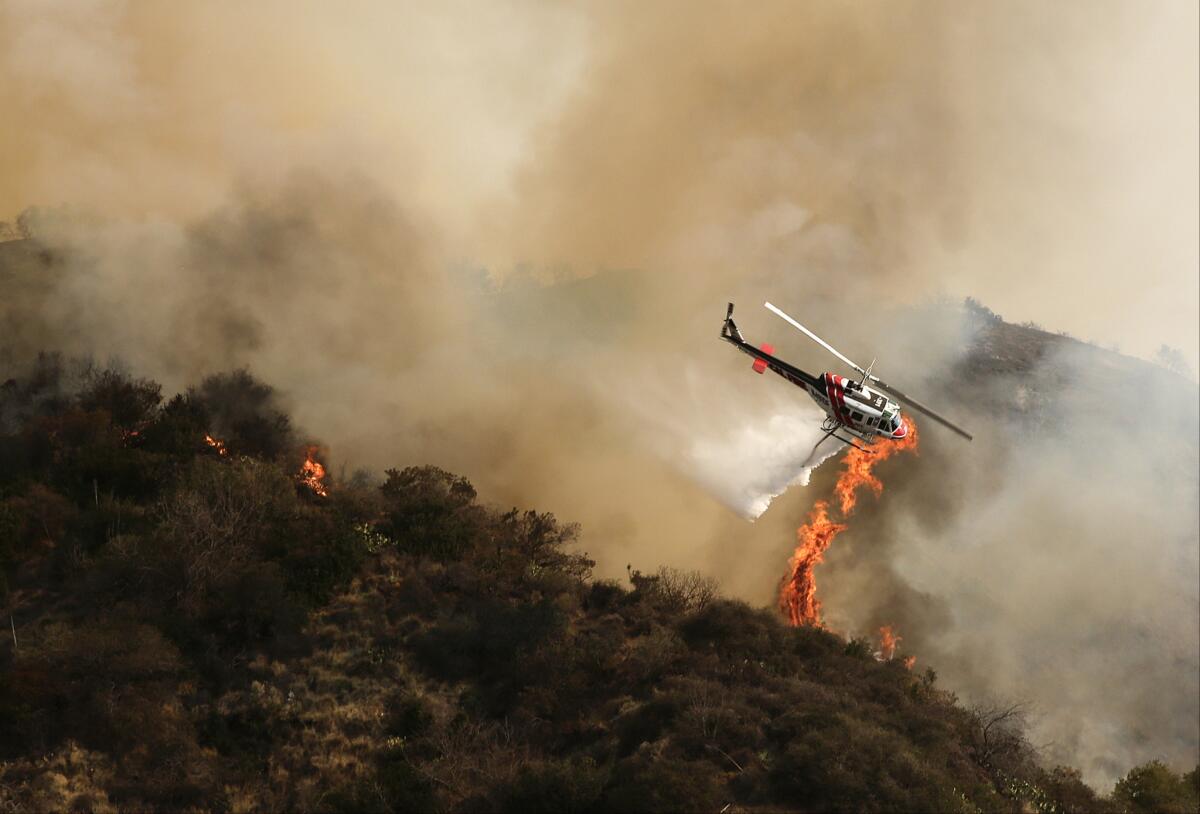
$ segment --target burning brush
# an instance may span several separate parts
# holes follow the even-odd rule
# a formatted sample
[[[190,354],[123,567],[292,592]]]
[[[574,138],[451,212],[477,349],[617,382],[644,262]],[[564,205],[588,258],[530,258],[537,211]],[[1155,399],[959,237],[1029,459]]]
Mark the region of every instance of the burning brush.
[[[305,452],[306,458],[297,477],[300,483],[304,484],[315,494],[321,497],[328,497],[328,487],[323,483],[326,475],[326,468],[315,457],[319,448],[315,446],[307,446]]]
[[[229,452],[225,444],[222,440],[214,438],[214,437],[206,433],[205,438],[205,443],[221,456],[227,456]]]
[[[891,661],[895,659],[898,645],[902,639],[890,625],[883,625],[878,631],[880,646],[879,650],[874,654],[879,661]],[[915,656],[910,655],[903,658],[902,662],[906,669],[911,670],[916,660]]]

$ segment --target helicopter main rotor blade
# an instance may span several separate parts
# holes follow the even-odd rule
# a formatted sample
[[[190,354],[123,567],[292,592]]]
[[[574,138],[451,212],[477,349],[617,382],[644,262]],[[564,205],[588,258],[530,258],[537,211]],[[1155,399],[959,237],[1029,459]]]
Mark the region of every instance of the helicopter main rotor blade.
[[[769,302],[765,302],[764,306],[771,311],[805,334],[838,358],[860,373],[866,374],[868,372],[849,359],[800,323]]]
[[[865,380],[871,381],[881,389],[887,390],[899,400],[908,406],[926,415],[969,441],[973,440],[973,436],[969,433],[933,410],[886,383],[842,354],[810,330],[769,302],[764,302],[765,307],[805,334],[855,370],[862,374]]]
[[[972,435],[928,407],[906,395],[900,391],[875,377],[872,377],[877,387],[887,391],[907,406],[920,412],[936,421],[969,441],[974,440]]]

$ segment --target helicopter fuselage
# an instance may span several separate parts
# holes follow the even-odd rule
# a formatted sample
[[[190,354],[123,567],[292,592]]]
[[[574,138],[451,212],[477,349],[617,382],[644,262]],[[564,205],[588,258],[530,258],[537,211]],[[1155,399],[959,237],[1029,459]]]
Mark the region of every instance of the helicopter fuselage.
[[[894,440],[900,440],[907,436],[908,428],[900,413],[899,406],[886,396],[855,380],[827,372],[816,378],[818,383],[804,382],[804,388],[818,405],[834,420],[864,437],[877,435]]]
[[[899,405],[885,395],[858,381],[828,372],[815,376],[773,355],[775,350],[769,343],[756,347],[745,341],[731,319],[727,317],[720,336],[754,359],[752,369],[762,375],[768,368],[791,383],[803,389],[826,413],[833,424],[825,427],[842,426],[864,440],[873,440],[877,435],[894,441],[907,437],[908,427],[901,415]]]

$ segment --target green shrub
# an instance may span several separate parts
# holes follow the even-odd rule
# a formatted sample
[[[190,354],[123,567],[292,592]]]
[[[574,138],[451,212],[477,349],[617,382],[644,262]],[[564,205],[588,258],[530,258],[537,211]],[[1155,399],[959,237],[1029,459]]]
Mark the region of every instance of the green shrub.
[[[1133,769],[1123,778],[1116,783],[1112,799],[1128,811],[1161,814],[1194,814],[1200,807],[1200,790],[1196,786],[1197,771],[1185,776],[1176,773],[1159,760],[1152,760]]]

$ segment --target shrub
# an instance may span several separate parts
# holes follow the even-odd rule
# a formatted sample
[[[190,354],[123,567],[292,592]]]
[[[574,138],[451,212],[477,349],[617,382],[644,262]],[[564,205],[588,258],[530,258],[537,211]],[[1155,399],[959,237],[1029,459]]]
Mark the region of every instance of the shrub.
[[[638,594],[671,613],[685,613],[702,610],[708,606],[718,595],[718,586],[716,580],[694,571],[687,571],[663,566],[652,576],[645,576],[636,571],[631,572],[630,578]]]
[[[204,436],[213,431],[212,420],[208,409],[200,399],[185,395],[175,395],[158,412],[153,421],[139,432],[141,448],[180,459],[189,459],[198,452],[207,449],[204,443]]]
[[[729,801],[722,772],[708,762],[683,760],[663,755],[653,756],[647,748],[637,754],[620,762],[615,769],[612,780],[601,801],[601,810],[616,812],[685,812],[718,811]]]
[[[295,492],[289,479],[273,465],[245,458],[231,463],[197,458],[174,493],[160,504],[154,535],[160,571],[181,581],[172,589],[184,609],[196,615],[206,603],[208,595],[218,583],[230,585],[237,571],[256,558],[258,551],[274,539],[296,505]]]
[[[849,657],[865,661],[873,659],[873,655],[874,649],[869,639],[863,638],[853,638],[846,642],[844,649],[844,654]]]
[[[628,684],[634,688],[653,685],[684,662],[688,655],[688,647],[674,630],[655,625],[647,635],[637,637],[628,642],[626,657],[621,667],[621,672]]]
[[[751,608],[743,602],[719,599],[684,619],[679,626],[680,634],[692,649],[710,649],[729,659],[770,660],[786,650],[786,631],[774,614],[767,610]]]
[[[421,814],[438,811],[440,807],[432,783],[409,762],[399,750],[392,750],[383,754],[378,763],[378,781],[391,811],[407,814]]]
[[[91,371],[87,377],[85,385],[78,397],[80,406],[87,411],[105,411],[115,426],[130,429],[136,428],[152,419],[161,400],[161,385],[145,379],[132,379],[121,372],[111,369]]]
[[[207,377],[199,386],[188,391],[188,398],[198,404],[211,418],[213,435],[221,439],[233,453],[249,455],[269,460],[277,459],[296,446],[289,417],[277,407],[274,389],[256,379],[245,369]]]
[[[133,749],[139,744],[172,742],[178,736],[178,721],[161,712],[171,706],[175,680],[183,669],[177,649],[154,628],[123,618],[71,625],[63,623],[48,624],[26,635],[8,686],[12,699],[44,711],[41,716],[19,717],[4,722],[14,729],[2,734],[7,745],[32,742],[49,746],[67,737],[108,749]]]
[[[803,733],[787,742],[781,754],[773,761],[769,777],[775,796],[802,810],[845,812],[962,810],[961,802],[950,785],[940,778],[898,736],[875,725],[843,714],[809,716]]]
[[[519,512],[514,508],[493,521],[494,554],[485,565],[496,569],[498,579],[506,586],[518,580],[545,582],[540,578],[549,573],[561,575],[571,580],[582,581],[588,577],[595,563],[584,555],[569,553],[562,549],[578,540],[579,525],[559,523],[553,514],[533,511]]]
[[[349,518],[339,517],[311,506],[305,506],[285,522],[286,532],[274,534],[264,551],[265,555],[280,561],[290,591],[313,607],[328,601],[335,589],[357,573],[368,554],[371,537],[356,529]]]
[[[584,598],[584,609],[590,611],[605,612],[614,610],[620,606],[627,597],[627,593],[621,585],[612,580],[597,580],[592,582]]]
[[[388,700],[384,722],[384,732],[390,736],[405,738],[417,737],[427,732],[434,722],[434,717],[427,703],[416,693],[409,691],[399,691]]]
[[[644,744],[655,742],[675,720],[682,710],[684,700],[674,695],[658,697],[639,705],[618,719],[615,726],[615,731],[618,737],[618,755],[625,756],[631,754]]]
[[[1083,782],[1079,771],[1070,767],[1058,766],[1045,774],[1038,784],[1043,791],[1054,814],[1089,814],[1102,810],[1101,802],[1094,791]]]
[[[592,760],[586,757],[573,760],[546,760],[522,767],[509,787],[500,789],[493,795],[501,800],[500,810],[506,812],[528,812],[532,814],[582,814],[596,810],[608,774]]]
[[[1159,814],[1192,814],[1200,808],[1200,792],[1196,785],[1197,772],[1191,773],[1186,779],[1173,771],[1158,759],[1131,769],[1127,775],[1115,784],[1113,800],[1129,811]]]
[[[387,470],[387,479],[380,489],[386,504],[386,518],[379,531],[398,541],[404,551],[441,561],[459,560],[471,548],[479,534],[483,519],[483,510],[473,504],[477,493],[469,481],[432,466]]]

